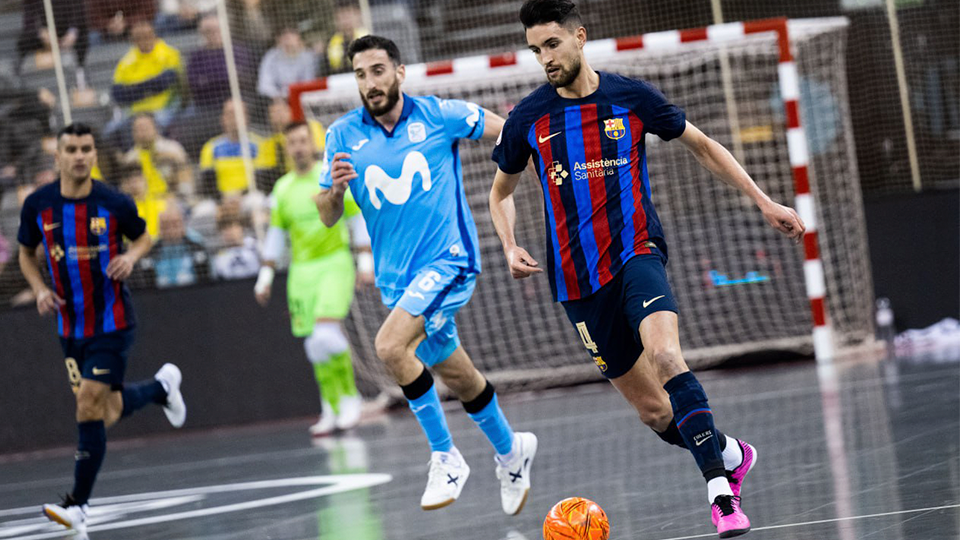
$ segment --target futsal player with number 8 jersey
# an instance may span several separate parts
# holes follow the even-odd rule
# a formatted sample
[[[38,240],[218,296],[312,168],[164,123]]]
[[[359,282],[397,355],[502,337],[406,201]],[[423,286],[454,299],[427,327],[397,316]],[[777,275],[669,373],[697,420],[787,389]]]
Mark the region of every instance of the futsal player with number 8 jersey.
[[[496,450],[496,474],[500,482],[502,510],[511,516],[522,511],[530,486],[530,468],[537,449],[537,438],[531,433],[514,433],[500,407],[493,387],[478,371],[460,344],[454,314],[470,300],[480,268],[480,254],[476,228],[465,196],[458,147],[461,139],[495,139],[504,120],[474,104],[431,96],[413,97],[399,92],[405,73],[396,44],[379,36],[365,36],[352,42],[348,50],[363,105],[332,123],[327,132],[324,170],[321,174],[317,206],[324,224],[332,227],[344,212],[343,198],[348,185],[368,227],[375,264],[375,279],[384,303],[392,310],[376,336],[376,352],[401,388],[430,443],[431,453],[427,485],[420,502],[423,510],[439,509],[456,501],[471,470],[452,440],[430,369],[434,368]]]
[[[518,279],[546,271],[554,298],[561,302],[578,336],[601,371],[637,411],[642,421],[667,442],[690,450],[706,480],[712,520],[722,539],[740,535],[750,530],[750,522],[739,506],[743,479],[757,461],[753,446],[718,432],[705,392],[682,358],[678,334],[678,308],[666,276],[667,242],[652,201],[646,162],[645,134],[651,133],[666,141],[679,140],[705,168],[752,199],[772,227],[798,242],[805,228],[794,210],[776,203],[763,193],[727,150],[687,122],[684,110],[668,102],[661,92],[649,83],[591,69],[583,53],[587,35],[576,6],[568,0],[527,0],[519,11],[528,46],[545,70],[547,82],[520,102],[508,117],[492,156],[498,165],[489,205],[512,275]],[[513,193],[531,156],[538,174],[544,197],[547,246],[545,269],[515,242],[514,231],[516,218]]]
[[[164,364],[152,379],[132,384],[123,384],[128,352],[134,340],[135,319],[130,294],[124,282],[139,259],[148,252],[152,244],[132,199],[90,176],[97,155],[92,131],[87,125],[75,123],[58,132],[56,156],[60,179],[35,191],[24,201],[18,235],[20,268],[34,293],[40,315],[55,313],[69,379],[76,397],[76,417],[79,440],[75,456],[74,487],[61,504],[44,504],[42,511],[47,518],[82,534],[86,529],[88,500],[106,452],[106,428],[151,403],[162,405],[169,421],[178,429],[185,422],[186,408],[180,391],[181,371],[173,364]],[[38,249],[42,244],[52,288],[46,284],[41,271]],[[128,249],[124,244],[124,236],[131,241]]]

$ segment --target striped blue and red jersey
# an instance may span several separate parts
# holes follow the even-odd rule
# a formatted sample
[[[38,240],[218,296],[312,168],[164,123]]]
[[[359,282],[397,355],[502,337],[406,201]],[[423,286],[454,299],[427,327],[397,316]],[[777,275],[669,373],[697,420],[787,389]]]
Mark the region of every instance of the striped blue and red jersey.
[[[68,338],[86,338],[135,326],[135,318],[129,291],[125,284],[108,278],[106,270],[111,260],[124,252],[123,236],[135,241],[145,232],[146,224],[139,216],[134,202],[129,197],[98,181],[94,181],[91,193],[83,199],[69,199],[61,195],[60,182],[56,181],[35,191],[24,201],[18,235],[19,243],[32,249],[43,243],[53,291],[66,301],[57,314],[59,335]]]
[[[585,98],[564,99],[547,83],[523,99],[510,113],[492,156],[501,171],[510,174],[522,172],[532,155],[542,185],[547,243],[547,270],[554,299],[561,302],[588,297],[614,278],[626,261],[637,255],[657,252],[666,260],[667,248],[661,224],[652,201],[646,159],[645,134],[653,133],[668,141],[683,134],[686,124],[685,111],[670,103],[652,84],[601,71],[598,90]]]

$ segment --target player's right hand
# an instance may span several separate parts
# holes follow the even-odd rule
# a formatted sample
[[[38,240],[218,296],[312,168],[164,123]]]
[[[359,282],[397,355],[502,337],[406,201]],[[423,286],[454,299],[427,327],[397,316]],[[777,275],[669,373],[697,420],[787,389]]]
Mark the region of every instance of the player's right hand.
[[[505,250],[505,253],[512,277],[515,279],[520,279],[528,277],[537,273],[542,273],[543,269],[539,267],[539,263],[524,249],[518,246],[514,246]]]
[[[331,166],[331,175],[333,184],[333,188],[339,195],[345,192],[350,181],[358,177],[358,175],[352,163],[348,161],[351,156],[349,153],[339,152],[333,156],[333,162]]]
[[[37,296],[36,302],[38,311],[40,315],[45,315],[55,313],[65,304],[65,301],[49,289],[43,289]]]
[[[258,304],[262,307],[266,307],[268,304],[271,296],[271,292],[270,288],[266,288],[262,290],[255,289],[255,298]]]

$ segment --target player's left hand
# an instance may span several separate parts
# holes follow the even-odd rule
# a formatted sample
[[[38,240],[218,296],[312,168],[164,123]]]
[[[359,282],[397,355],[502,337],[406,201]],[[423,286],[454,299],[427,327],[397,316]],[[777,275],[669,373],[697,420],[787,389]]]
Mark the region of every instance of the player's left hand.
[[[769,200],[768,202],[760,206],[761,211],[768,224],[780,232],[792,239],[797,243],[800,242],[805,231],[805,225],[795,210],[791,208]]]
[[[135,261],[127,253],[113,258],[108,265],[106,273],[107,273],[107,277],[114,281],[122,281],[128,278],[133,269]]]

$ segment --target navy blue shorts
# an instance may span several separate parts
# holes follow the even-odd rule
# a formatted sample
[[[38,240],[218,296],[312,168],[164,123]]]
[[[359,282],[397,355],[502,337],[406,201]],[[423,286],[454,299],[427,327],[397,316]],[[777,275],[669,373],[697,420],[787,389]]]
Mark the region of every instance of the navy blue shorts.
[[[135,334],[133,328],[124,329],[87,338],[60,338],[70,382],[76,392],[79,387],[81,379],[88,379],[110,385],[112,390],[122,390],[124,377],[129,351],[134,341]]]
[[[589,297],[562,303],[568,317],[575,327],[583,344],[604,376],[610,379],[622,376],[633,367],[643,350],[639,330],[640,322],[649,314],[660,311],[679,312],[667,278],[663,258],[657,253],[635,256],[628,261],[614,278]]]

